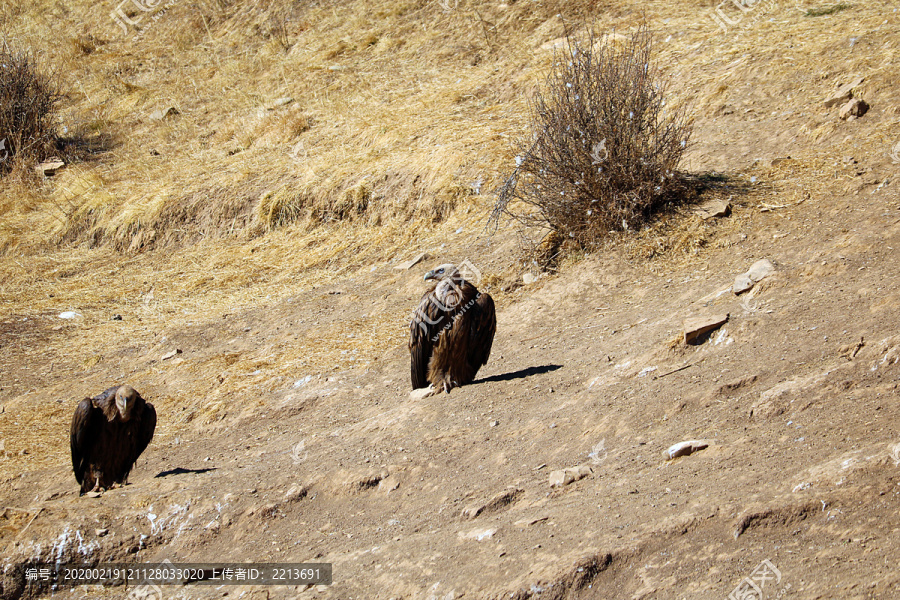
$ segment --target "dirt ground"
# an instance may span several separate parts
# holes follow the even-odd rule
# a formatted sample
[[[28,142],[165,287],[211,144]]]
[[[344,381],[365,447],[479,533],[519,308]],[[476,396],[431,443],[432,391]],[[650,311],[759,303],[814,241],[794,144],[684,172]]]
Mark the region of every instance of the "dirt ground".
[[[0,321],[0,541],[4,570],[0,598],[128,598],[126,588],[21,589],[13,569],[36,561],[332,563],[332,586],[164,586],[155,598],[516,599],[899,598],[900,538],[900,260],[900,159],[890,155],[900,109],[891,88],[871,89],[869,115],[847,123],[821,103],[837,79],[849,79],[850,57],[823,84],[820,75],[786,69],[777,48],[753,61],[710,63],[701,80],[739,82],[698,115],[688,169],[725,173],[728,182],[708,195],[731,200],[731,215],[704,221],[685,210],[642,231],[615,234],[605,248],[523,286],[513,230],[482,233],[484,210],[435,226],[399,253],[337,268],[325,282],[274,280],[279,258],[265,252],[266,240],[201,243],[175,257],[163,252],[124,256],[104,248],[70,258],[65,252],[1,259],[24,262],[21,279],[3,281]],[[473,384],[423,400],[409,397],[408,319],[425,287],[421,275],[435,264],[464,259],[477,265],[498,306],[498,328],[490,361]],[[158,408],[157,434],[130,476],[128,486],[80,498],[68,457],[68,426],[77,401],[117,382],[129,382]],[[201,304],[176,289],[183,269],[209,270],[209,296],[223,289],[220,301]],[[210,266],[225,251],[248,264],[248,278],[235,289],[218,280]],[[684,319],[727,314],[727,322],[697,345],[683,344]],[[739,296],[730,291],[735,278],[760,259],[770,259],[776,271]],[[588,475],[561,487],[550,487],[552,471],[587,466]],[[674,443],[700,439],[707,448],[670,461],[663,455]],[[16,302],[16,286],[38,286],[47,295],[39,304]],[[86,278],[108,291],[78,303]],[[394,268],[424,250],[429,257],[407,271]],[[57,316],[70,308],[81,314],[70,321]]]

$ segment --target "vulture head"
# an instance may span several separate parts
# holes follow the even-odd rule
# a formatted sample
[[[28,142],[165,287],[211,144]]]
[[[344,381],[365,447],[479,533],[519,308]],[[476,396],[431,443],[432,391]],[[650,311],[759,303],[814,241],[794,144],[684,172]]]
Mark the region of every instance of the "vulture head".
[[[123,385],[118,388],[115,397],[115,403],[122,421],[126,422],[130,420],[132,416],[132,412],[139,394],[131,387],[127,385]]]
[[[424,277],[425,281],[433,280],[440,281],[449,278],[460,280],[461,276],[456,265],[449,263],[438,266],[438,267],[433,270],[427,272]]]

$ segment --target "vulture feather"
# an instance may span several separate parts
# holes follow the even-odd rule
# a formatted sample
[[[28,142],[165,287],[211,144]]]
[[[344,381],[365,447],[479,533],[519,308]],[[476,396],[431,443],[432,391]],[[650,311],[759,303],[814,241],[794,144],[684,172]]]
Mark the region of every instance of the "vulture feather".
[[[473,284],[463,278],[455,265],[445,263],[425,275],[425,281],[436,280],[435,287],[424,294],[411,321],[409,347],[411,358],[411,380],[413,389],[432,387],[433,393],[448,392],[455,387],[467,384],[473,381],[479,368],[487,363],[496,329],[496,319],[494,303],[489,294],[479,292]]]
[[[76,478],[81,487],[80,494],[109,488],[114,484],[124,484],[137,459],[149,444],[154,434],[157,418],[154,406],[146,401],[129,385],[112,387],[92,398],[85,398],[78,405],[73,416],[70,434],[70,442],[73,470]]]

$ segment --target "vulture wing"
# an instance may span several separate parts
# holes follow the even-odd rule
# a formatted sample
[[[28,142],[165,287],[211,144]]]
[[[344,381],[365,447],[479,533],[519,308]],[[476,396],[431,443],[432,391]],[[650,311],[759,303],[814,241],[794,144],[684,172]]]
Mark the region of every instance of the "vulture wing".
[[[73,416],[70,433],[70,445],[73,469],[77,482],[82,483],[84,476],[89,464],[91,449],[97,438],[103,419],[102,411],[94,407],[91,399],[85,398],[79,403]]]
[[[143,414],[140,423],[140,427],[137,433],[137,437],[135,447],[135,453],[132,459],[132,463],[140,456],[149,444],[153,437],[157,420],[157,414],[153,405],[149,402],[144,405]]]
[[[482,365],[487,364],[496,330],[496,318],[494,302],[491,296],[486,293],[480,293],[470,311],[469,326],[469,346],[470,350],[469,361],[474,374]]]
[[[440,305],[433,298],[432,292],[428,292],[423,296],[410,324],[410,337],[409,346],[411,358],[411,380],[413,389],[425,388],[429,386],[428,375],[428,369],[435,343],[431,340],[441,331],[448,317],[448,313],[442,310]]]

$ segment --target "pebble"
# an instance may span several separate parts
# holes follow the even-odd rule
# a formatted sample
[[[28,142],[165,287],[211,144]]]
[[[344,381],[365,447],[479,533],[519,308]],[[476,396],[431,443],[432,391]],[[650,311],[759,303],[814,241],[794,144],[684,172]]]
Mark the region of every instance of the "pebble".
[[[687,456],[693,453],[707,448],[710,445],[706,442],[698,440],[691,440],[689,441],[684,441],[673,445],[664,452],[667,460],[671,460],[681,456]]]
[[[58,157],[54,157],[37,165],[35,168],[39,174],[46,176],[51,176],[55,175],[57,171],[65,166],[65,162]]]
[[[586,465],[582,465],[578,467],[552,471],[549,477],[549,484],[551,488],[563,487],[584,478],[593,473],[592,468]]]
[[[277,99],[269,105],[268,109],[271,110],[284,106],[293,102],[295,100],[291,97],[283,97],[278,99]]]
[[[545,515],[537,517],[522,519],[517,521],[513,524],[519,528],[524,528],[529,527],[542,522],[549,520],[549,515]]]
[[[694,344],[706,334],[716,329],[728,321],[729,314],[718,314],[709,316],[697,317],[683,320],[684,344]]]
[[[428,257],[427,253],[424,252],[419,254],[412,259],[403,263],[399,264],[394,267],[395,270],[409,270],[420,262]]]
[[[736,296],[752,288],[755,284],[771,274],[775,271],[775,266],[769,259],[761,259],[753,264],[747,272],[736,276],[732,290]]]
[[[177,115],[181,113],[173,106],[171,106],[166,108],[155,111],[150,114],[150,119],[156,121],[160,121],[166,118],[171,115]]]
[[[692,212],[704,220],[713,218],[726,217],[730,214],[731,210],[730,203],[722,200],[710,200],[699,205],[693,208]]]
[[[753,264],[748,271],[747,274],[754,282],[760,281],[775,271],[775,267],[773,263],[767,259],[761,259]]]
[[[467,532],[460,532],[459,536],[464,539],[471,539],[477,541],[491,540],[496,533],[497,529],[493,528],[491,529],[478,529]]]
[[[861,117],[868,111],[869,107],[865,101],[857,98],[854,98],[850,100],[840,109],[839,116],[842,120],[851,120],[855,118]]]
[[[423,399],[435,391],[432,386],[425,388],[421,388],[413,390],[409,393],[409,398],[412,400],[419,400]]]

